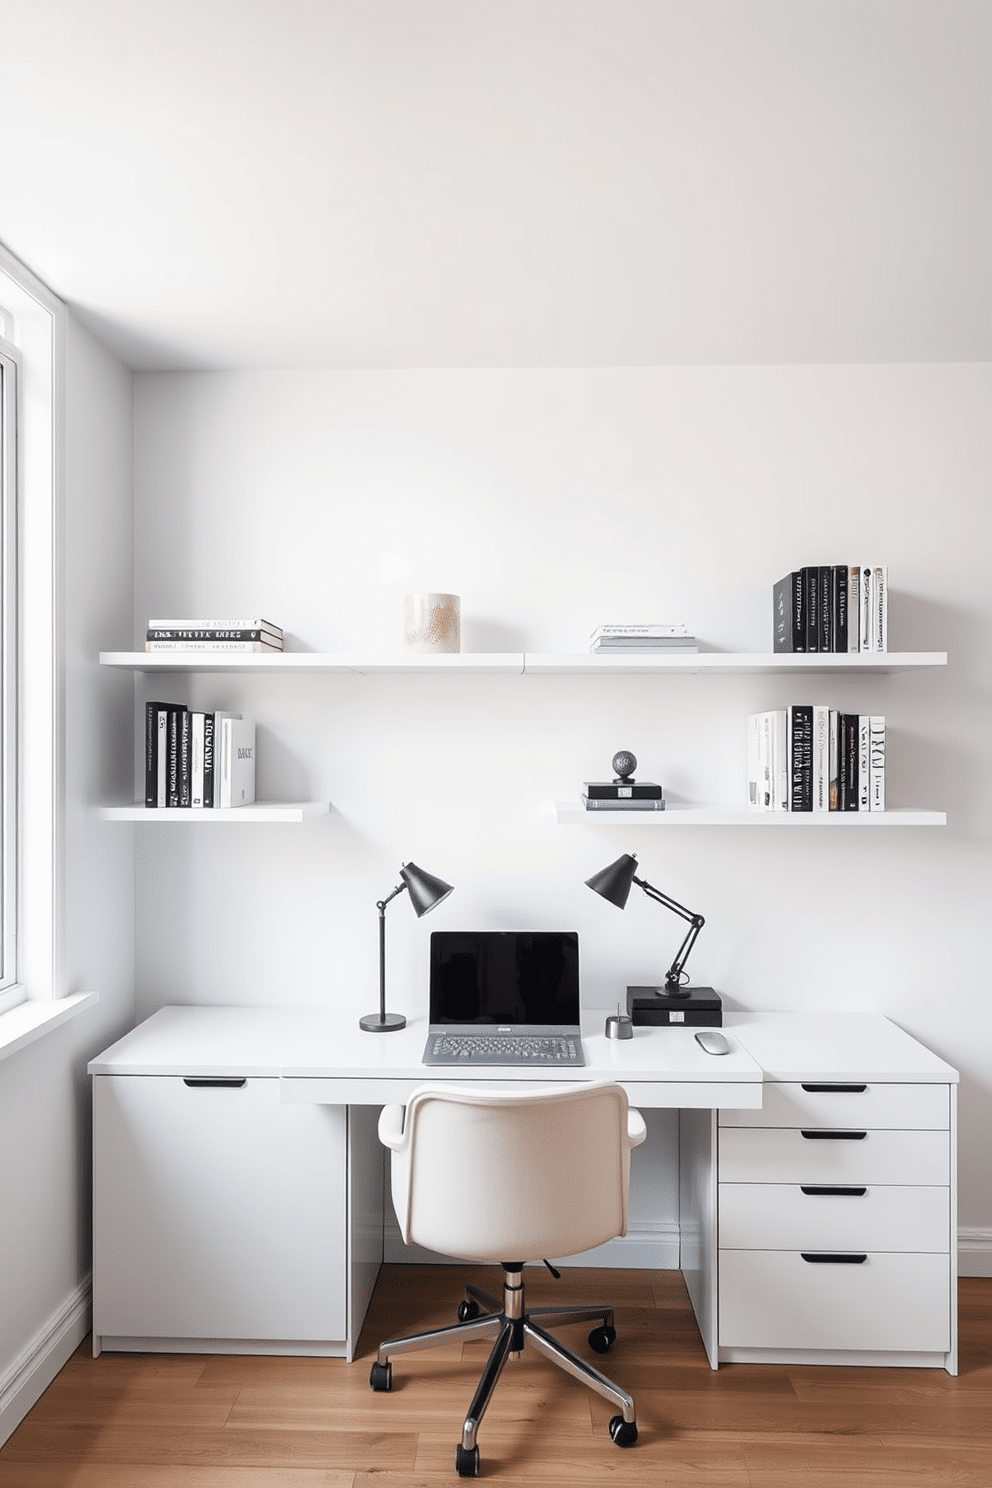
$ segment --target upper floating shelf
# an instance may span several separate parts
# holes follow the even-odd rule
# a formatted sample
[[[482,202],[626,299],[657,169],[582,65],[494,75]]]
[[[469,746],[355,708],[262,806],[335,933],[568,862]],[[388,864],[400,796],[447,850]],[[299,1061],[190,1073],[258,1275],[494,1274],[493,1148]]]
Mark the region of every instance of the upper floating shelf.
[[[343,653],[285,652],[271,654],[186,652],[150,653],[142,652],[100,652],[101,665],[149,673],[174,672],[280,674],[345,672],[362,675],[415,673],[593,675],[801,674],[853,675],[860,673],[881,674],[946,666],[947,652],[823,653],[723,653],[620,655],[533,653],[466,653],[431,655],[367,655]]]

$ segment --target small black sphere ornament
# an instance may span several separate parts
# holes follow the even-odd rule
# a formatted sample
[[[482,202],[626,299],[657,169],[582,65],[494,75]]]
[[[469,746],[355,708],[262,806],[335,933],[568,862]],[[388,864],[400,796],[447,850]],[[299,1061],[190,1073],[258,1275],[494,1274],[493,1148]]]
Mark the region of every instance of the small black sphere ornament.
[[[612,760],[612,767],[616,773],[617,780],[625,783],[632,779],[633,774],[637,767],[637,758],[631,751],[621,750],[615,754]]]

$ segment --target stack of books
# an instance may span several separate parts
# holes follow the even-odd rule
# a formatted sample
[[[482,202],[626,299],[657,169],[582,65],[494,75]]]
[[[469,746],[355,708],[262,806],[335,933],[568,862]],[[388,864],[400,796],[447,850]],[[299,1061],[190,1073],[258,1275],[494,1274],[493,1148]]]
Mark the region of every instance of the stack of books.
[[[887,648],[887,621],[888,589],[886,565],[835,565],[802,568],[787,575],[773,586],[773,649],[777,652],[885,652]]]
[[[609,782],[585,782],[582,800],[587,810],[640,811],[665,809],[662,787],[654,782],[626,780],[616,780]]]
[[[642,652],[668,653],[699,652],[695,637],[689,635],[684,624],[658,624],[621,624],[597,626],[591,634],[590,649],[594,654],[634,654]]]
[[[748,718],[748,796],[750,808],[761,811],[825,812],[830,811],[883,811],[885,807],[885,716],[847,714],[823,705],[804,704],[752,715]]]
[[[255,801],[255,723],[230,712],[191,710],[183,703],[151,701],[145,704],[145,807],[219,809],[250,805]]]
[[[263,653],[283,650],[283,631],[271,622],[259,618],[244,620],[187,619],[152,619],[147,622],[145,652],[174,651]]]

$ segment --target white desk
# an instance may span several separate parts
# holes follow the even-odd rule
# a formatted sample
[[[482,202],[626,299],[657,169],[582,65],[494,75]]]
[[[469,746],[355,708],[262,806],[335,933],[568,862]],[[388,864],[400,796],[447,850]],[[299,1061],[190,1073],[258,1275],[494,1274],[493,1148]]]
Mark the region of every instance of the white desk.
[[[710,1361],[743,1358],[956,1365],[954,1136],[956,1072],[884,1018],[770,1016],[729,1018],[730,1055],[709,1057],[685,1028],[638,1028],[632,1041],[607,1041],[600,1009],[583,1017],[586,1067],[575,1070],[428,1069],[420,1062],[428,1031],[422,1015],[397,1034],[361,1033],[357,1010],[173,1007],[163,1009],[89,1063],[94,1080],[94,1348],[353,1354],[382,1256],[383,1154],[374,1132],[379,1109],[429,1079],[469,1079],[491,1085],[615,1079],[636,1106],[681,1109],[680,1197],[684,1271]],[[806,1182],[789,1153],[790,1140],[813,1172],[815,1237],[806,1213],[784,1219],[780,1210]],[[789,1292],[778,1283],[789,1259],[798,1270]],[[915,1316],[913,1296],[923,1288],[932,1304]],[[840,1258],[856,1245],[866,1254],[860,1262]]]

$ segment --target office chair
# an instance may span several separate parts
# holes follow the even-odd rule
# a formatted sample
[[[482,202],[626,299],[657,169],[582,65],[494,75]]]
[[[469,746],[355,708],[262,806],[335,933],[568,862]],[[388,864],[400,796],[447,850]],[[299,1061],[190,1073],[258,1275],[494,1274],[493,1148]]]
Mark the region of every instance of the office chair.
[[[452,1326],[382,1342],[369,1377],[373,1390],[389,1391],[393,1381],[389,1356],[494,1333],[494,1344],[465,1418],[454,1466],[461,1477],[477,1476],[479,1469],[478,1429],[506,1361],[533,1344],[539,1353],[620,1408],[608,1426],[614,1442],[626,1448],[637,1441],[634,1399],[543,1328],[545,1324],[599,1320],[588,1339],[596,1353],[608,1353],[616,1337],[613,1309],[609,1306],[525,1308],[524,1261],[579,1253],[627,1232],[630,1150],[645,1139],[645,1124],[618,1084],[596,1083],[510,1092],[440,1084],[419,1086],[405,1107],[386,1105],[379,1118],[379,1139],[391,1152],[391,1183],[394,1206],[404,1241],[464,1259],[501,1264],[505,1275],[502,1300],[470,1283]]]

